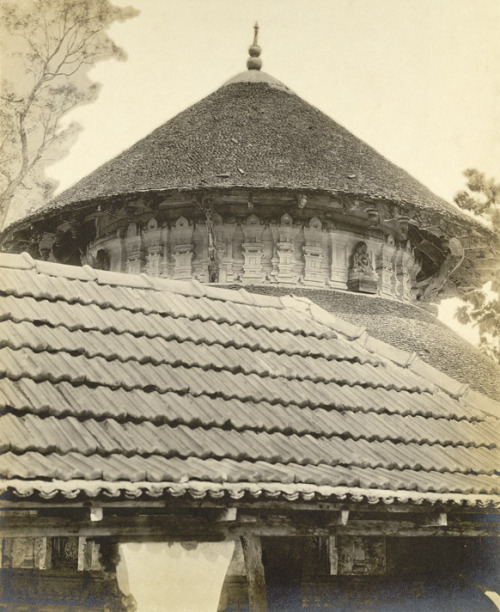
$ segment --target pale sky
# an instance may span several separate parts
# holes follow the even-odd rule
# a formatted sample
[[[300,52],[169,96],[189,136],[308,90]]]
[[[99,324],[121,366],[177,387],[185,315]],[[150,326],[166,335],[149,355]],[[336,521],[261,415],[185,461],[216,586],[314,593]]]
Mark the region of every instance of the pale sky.
[[[260,23],[263,70],[278,78],[307,101],[317,107],[449,201],[464,182],[462,171],[473,166],[500,180],[500,0],[114,0],[118,6],[132,5],[142,11],[138,17],[113,26],[110,35],[129,55],[128,62],[104,61],[89,75],[103,85],[96,103],[77,109],[68,117],[81,123],[84,129],[67,157],[48,168],[48,173],[61,182],[59,192],[137,141],[182,110],[211,93],[232,76],[246,69],[247,49],[252,40],[255,19]]]

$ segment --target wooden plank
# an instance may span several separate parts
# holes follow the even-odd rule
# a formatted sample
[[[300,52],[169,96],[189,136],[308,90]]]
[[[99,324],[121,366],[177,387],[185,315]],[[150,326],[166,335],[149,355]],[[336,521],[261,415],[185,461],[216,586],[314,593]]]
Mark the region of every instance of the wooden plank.
[[[330,522],[309,516],[294,517],[284,515],[265,517],[254,516],[248,517],[238,515],[236,520],[231,522],[217,521],[212,517],[155,514],[149,515],[105,515],[101,521],[93,522],[88,517],[82,519],[48,516],[2,516],[0,523],[0,537],[45,537],[66,536],[99,537],[115,536],[123,539],[152,538],[163,540],[182,540],[215,541],[249,535],[268,536],[321,536],[354,535],[406,537],[437,536],[459,536],[478,537],[499,536],[500,526],[499,522],[483,521],[448,521],[448,525],[421,525],[418,521],[400,520],[366,520],[350,519],[345,526],[338,524],[338,516],[332,516]]]
[[[266,589],[264,568],[262,560],[262,550],[260,537],[249,535],[241,537],[246,573],[248,584],[249,606],[249,612],[265,612],[267,608]]]

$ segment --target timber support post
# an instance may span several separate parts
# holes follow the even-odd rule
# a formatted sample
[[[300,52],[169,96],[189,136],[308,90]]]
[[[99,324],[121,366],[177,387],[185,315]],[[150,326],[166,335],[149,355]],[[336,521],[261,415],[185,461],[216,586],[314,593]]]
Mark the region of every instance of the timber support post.
[[[262,549],[260,537],[254,536],[243,536],[241,539],[246,571],[248,584],[249,608],[249,612],[266,612],[267,608],[265,579],[264,568],[262,560]]]

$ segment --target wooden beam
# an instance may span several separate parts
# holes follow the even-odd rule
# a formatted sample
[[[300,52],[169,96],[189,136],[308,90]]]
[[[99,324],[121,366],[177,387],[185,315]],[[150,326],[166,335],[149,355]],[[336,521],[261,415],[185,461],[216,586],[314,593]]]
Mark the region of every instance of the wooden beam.
[[[90,520],[93,522],[101,521],[103,518],[103,508],[101,507],[91,507],[90,510]]]
[[[236,520],[237,516],[237,508],[231,507],[232,508],[227,508],[222,511],[221,512],[216,518],[215,520],[221,522],[233,522]]]
[[[181,514],[113,515],[105,513],[101,521],[92,521],[87,517],[79,519],[60,516],[10,516],[4,513],[0,522],[0,537],[51,537],[61,536],[106,537],[114,536],[122,539],[153,538],[167,541],[183,540],[216,541],[244,536],[290,536],[294,537],[352,535],[402,537],[447,536],[487,537],[500,535],[500,525],[498,521],[448,521],[447,525],[421,525],[418,520],[367,520],[350,518],[346,525],[339,524],[338,516],[334,515],[328,520],[320,516],[294,516],[284,515],[263,517],[257,516],[247,517],[238,515],[234,521],[217,521],[215,516],[190,516]]]
[[[448,525],[447,515],[446,511],[433,514],[419,516],[417,521],[418,525],[424,527],[433,527],[437,526],[444,527]]]
[[[241,537],[242,548],[245,562],[245,566],[248,585],[249,607],[249,612],[266,612],[267,608],[266,588],[264,568],[262,560],[262,550],[260,537],[249,535]]]
[[[104,500],[96,502],[80,501],[55,502],[51,500],[43,501],[18,501],[0,500],[0,510],[67,508],[89,508],[93,506],[112,509],[117,508],[130,509],[163,508],[167,510],[176,509],[224,509],[231,507],[242,509],[283,510],[289,512],[304,510],[313,512],[338,511],[347,510],[351,512],[395,514],[405,513],[418,514],[435,514],[439,512],[446,511],[453,514],[499,514],[498,509],[493,507],[480,509],[472,507],[459,506],[451,504],[438,506],[403,504],[388,504],[380,503],[376,504],[356,503],[301,502],[258,500],[248,502],[238,501],[229,504],[208,500],[193,501],[187,504],[185,500],[167,499],[162,500],[136,501],[132,500],[122,501],[108,501]]]
[[[349,510],[341,510],[339,513],[338,520],[338,524],[344,526],[346,526],[348,522],[349,518]]]

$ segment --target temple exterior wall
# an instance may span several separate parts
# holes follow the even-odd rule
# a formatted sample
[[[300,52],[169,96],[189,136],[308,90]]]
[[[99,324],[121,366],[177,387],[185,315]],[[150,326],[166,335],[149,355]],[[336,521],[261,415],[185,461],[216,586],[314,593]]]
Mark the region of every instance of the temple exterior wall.
[[[295,219],[287,211],[279,216],[251,212],[244,217],[240,216],[214,214],[211,222],[184,209],[178,217],[160,223],[154,215],[140,222],[132,221],[113,226],[101,224],[97,226],[97,236],[88,246],[84,258],[91,266],[120,272],[143,273],[158,277],[236,285],[255,285],[346,290],[377,295],[412,303],[416,297],[416,278],[421,267],[409,239],[396,241],[392,235],[371,231],[365,227],[340,228],[320,215]]]

